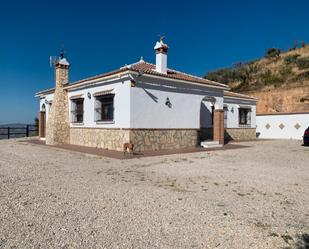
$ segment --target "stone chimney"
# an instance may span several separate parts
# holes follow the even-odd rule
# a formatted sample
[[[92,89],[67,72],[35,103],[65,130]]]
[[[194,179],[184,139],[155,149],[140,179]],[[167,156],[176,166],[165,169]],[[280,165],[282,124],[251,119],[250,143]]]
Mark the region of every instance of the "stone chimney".
[[[160,37],[160,41],[156,42],[156,44],[154,48],[156,53],[156,71],[160,73],[167,74],[167,56],[168,48],[169,48],[163,41],[163,37]]]
[[[68,76],[69,70],[70,65],[66,59],[62,51],[60,58],[55,64],[55,90],[50,111],[48,117],[46,128],[46,144],[50,145],[67,144],[70,142],[70,126],[69,121],[68,98],[67,92],[64,88],[69,82]]]

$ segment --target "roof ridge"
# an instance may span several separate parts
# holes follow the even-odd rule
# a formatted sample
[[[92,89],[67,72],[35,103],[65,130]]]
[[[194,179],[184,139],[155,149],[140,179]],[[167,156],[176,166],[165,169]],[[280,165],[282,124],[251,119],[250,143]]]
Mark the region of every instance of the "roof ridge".
[[[210,80],[202,77],[198,76],[183,72],[173,69],[169,69],[168,67],[169,70],[179,73],[192,77],[197,79],[204,80],[210,82],[211,82],[225,86],[227,85],[225,84],[213,81]]]
[[[186,75],[200,80],[204,80],[210,82],[218,84],[225,86],[228,86],[225,84],[221,83],[210,80],[202,77],[187,73],[174,69],[168,67],[167,70],[170,71],[177,73]],[[157,66],[154,64],[149,62],[143,61],[144,62],[139,62],[135,63],[135,65],[140,63],[141,65],[142,63],[154,66]]]
[[[144,61],[138,61],[130,64],[126,64],[123,66],[119,68],[121,69],[126,68],[130,69],[130,67],[140,64],[145,64],[154,65],[154,64],[147,62],[143,60]]]

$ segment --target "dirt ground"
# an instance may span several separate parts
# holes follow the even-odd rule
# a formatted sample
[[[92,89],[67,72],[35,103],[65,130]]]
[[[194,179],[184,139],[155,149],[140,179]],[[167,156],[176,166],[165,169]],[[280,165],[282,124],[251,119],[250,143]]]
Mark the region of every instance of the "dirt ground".
[[[309,248],[309,147],[302,147],[300,141],[284,140],[250,142],[240,143],[251,147],[240,149],[153,157],[127,160],[120,160],[88,155],[14,140],[0,140],[0,248],[168,248],[289,248]]]

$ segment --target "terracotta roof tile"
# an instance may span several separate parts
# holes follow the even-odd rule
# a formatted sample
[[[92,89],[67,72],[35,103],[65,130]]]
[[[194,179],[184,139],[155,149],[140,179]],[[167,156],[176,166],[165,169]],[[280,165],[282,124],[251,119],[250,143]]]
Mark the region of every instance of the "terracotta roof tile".
[[[228,88],[228,86],[227,85],[216,82],[206,79],[188,74],[171,69],[167,69],[167,74],[160,73],[156,71],[155,70],[156,66],[153,64],[145,62],[138,62],[140,63],[132,64],[131,69],[135,71],[142,71],[147,74],[159,76],[174,79],[187,81],[191,82],[204,84],[214,86],[226,88]]]
[[[74,87],[74,85],[83,85],[87,85],[87,81],[93,80],[113,75],[119,73],[127,71],[134,71],[138,72],[143,71],[144,74],[152,75],[162,77],[178,80],[189,81],[187,82],[203,84],[215,87],[218,87],[228,89],[227,85],[216,82],[206,79],[188,74],[171,69],[167,69],[167,74],[160,73],[155,71],[156,65],[142,61],[136,63],[122,67],[116,70],[111,71],[106,73],[100,74],[87,78],[74,82],[68,84],[68,87]],[[47,92],[51,92],[55,89],[53,88],[38,92],[37,95],[44,94]]]

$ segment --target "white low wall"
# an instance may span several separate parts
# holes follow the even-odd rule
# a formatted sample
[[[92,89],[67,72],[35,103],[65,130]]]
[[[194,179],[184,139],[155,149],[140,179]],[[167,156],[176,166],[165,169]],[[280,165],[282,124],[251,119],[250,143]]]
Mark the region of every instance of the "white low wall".
[[[257,129],[256,130],[258,138],[262,138],[285,139],[302,139],[305,130],[309,125],[309,112],[303,112],[301,113],[284,113],[260,114],[256,116]]]

